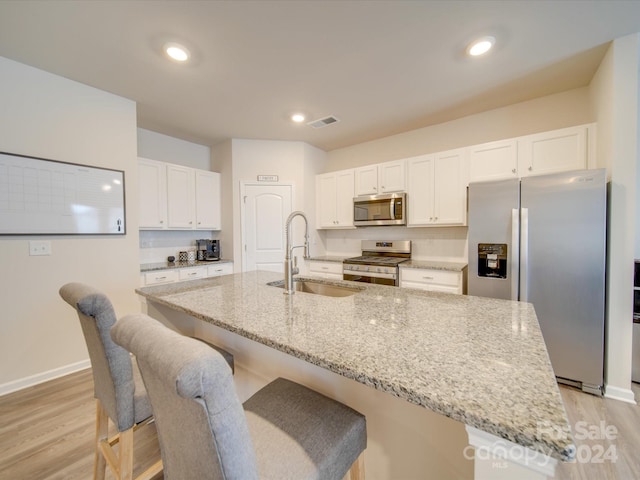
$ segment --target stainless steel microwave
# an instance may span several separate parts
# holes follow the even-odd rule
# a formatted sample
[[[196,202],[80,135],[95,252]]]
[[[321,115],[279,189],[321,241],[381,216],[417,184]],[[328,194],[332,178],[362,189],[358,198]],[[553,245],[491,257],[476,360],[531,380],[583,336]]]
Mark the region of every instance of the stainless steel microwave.
[[[360,226],[402,225],[406,225],[406,193],[395,193],[389,194],[354,197],[354,226]]]

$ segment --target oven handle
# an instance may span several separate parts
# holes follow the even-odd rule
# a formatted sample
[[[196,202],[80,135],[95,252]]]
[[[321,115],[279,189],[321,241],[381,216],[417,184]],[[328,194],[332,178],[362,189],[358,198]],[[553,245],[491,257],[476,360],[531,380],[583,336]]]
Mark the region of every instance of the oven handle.
[[[393,273],[367,272],[351,270],[345,268],[343,270],[343,274],[350,275],[358,275],[364,277],[379,278],[396,280],[397,275]]]

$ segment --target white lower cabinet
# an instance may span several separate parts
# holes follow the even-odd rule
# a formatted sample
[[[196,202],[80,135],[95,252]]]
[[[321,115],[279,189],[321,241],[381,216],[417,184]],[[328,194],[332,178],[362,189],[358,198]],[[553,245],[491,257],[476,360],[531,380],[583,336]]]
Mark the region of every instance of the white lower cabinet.
[[[200,278],[203,278],[207,276],[207,267],[192,267],[190,268],[185,268],[179,269],[179,281],[192,280]]]
[[[172,283],[177,282],[197,279],[202,278],[219,276],[233,273],[233,263],[228,262],[212,265],[199,265],[191,267],[177,268],[162,270],[157,270],[141,274],[141,280],[142,286],[148,286]]]
[[[464,271],[458,272],[434,269],[400,268],[400,287],[413,288],[437,292],[442,292],[460,294],[464,294]]]
[[[224,263],[223,264],[213,265],[207,267],[207,276],[212,277],[230,274],[234,273],[233,272],[233,263]]]
[[[172,283],[178,280],[179,276],[177,270],[160,270],[146,273],[143,275],[144,285],[146,286],[162,284],[167,283]]]
[[[309,274],[312,275],[323,276],[321,277],[343,280],[343,267],[342,263],[338,262],[331,262],[313,261],[309,261]]]

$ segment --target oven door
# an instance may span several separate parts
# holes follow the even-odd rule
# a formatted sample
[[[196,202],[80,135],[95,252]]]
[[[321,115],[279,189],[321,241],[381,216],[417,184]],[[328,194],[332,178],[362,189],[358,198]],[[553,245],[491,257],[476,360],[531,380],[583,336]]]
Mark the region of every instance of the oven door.
[[[354,281],[364,283],[393,286],[397,286],[397,275],[391,274],[364,272],[358,272],[343,270],[343,280]]]

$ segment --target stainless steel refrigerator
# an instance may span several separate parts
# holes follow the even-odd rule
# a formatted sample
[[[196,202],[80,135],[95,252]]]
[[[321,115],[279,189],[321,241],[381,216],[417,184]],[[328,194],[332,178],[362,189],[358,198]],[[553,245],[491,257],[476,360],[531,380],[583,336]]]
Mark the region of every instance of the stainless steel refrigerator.
[[[469,184],[469,248],[468,294],[473,295],[531,302],[534,306],[556,376],[560,382],[571,384],[600,396],[603,384],[606,246],[606,169],[567,172],[500,181],[473,183]]]

